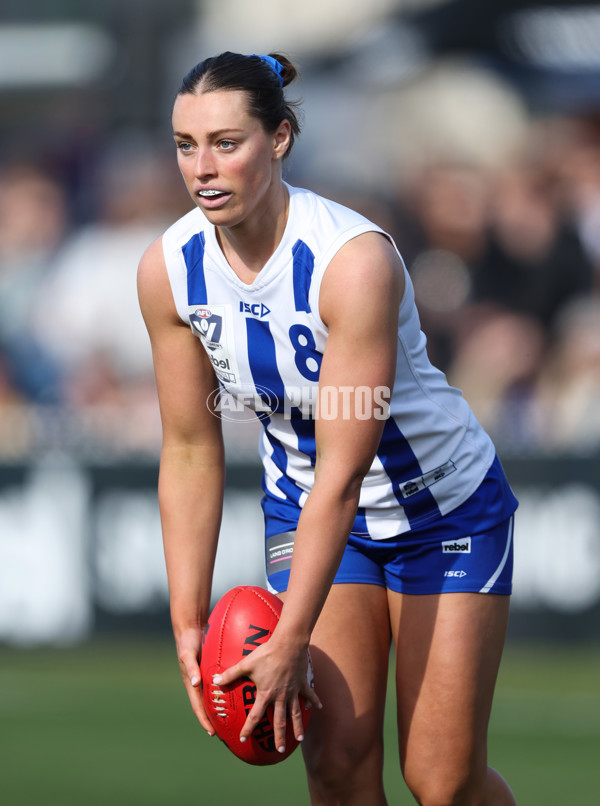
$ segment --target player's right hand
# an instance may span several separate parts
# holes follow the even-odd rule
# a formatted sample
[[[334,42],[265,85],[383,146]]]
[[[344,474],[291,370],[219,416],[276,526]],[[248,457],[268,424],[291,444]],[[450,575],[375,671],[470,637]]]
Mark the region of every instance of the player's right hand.
[[[208,717],[203,703],[200,670],[199,666],[203,633],[200,628],[188,628],[180,633],[176,638],[176,642],[179,664],[182,677],[190,702],[193,711],[202,726],[210,736],[215,735],[215,731]]]

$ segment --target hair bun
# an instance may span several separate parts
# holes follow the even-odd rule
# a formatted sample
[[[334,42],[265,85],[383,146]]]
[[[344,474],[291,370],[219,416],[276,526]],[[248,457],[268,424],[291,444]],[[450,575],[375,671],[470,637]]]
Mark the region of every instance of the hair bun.
[[[276,53],[269,53],[270,57],[278,61],[282,67],[281,77],[283,82],[283,87],[287,86],[299,76],[299,72],[295,66],[287,57],[282,54]]]

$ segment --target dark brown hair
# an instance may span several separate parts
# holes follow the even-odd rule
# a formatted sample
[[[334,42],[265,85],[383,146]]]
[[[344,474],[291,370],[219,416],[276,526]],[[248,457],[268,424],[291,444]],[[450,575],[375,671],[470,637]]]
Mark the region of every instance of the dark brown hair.
[[[299,75],[296,68],[284,55],[273,53],[268,55],[281,66],[281,71],[276,72],[270,64],[258,55],[245,55],[227,51],[217,56],[205,59],[190,70],[184,78],[177,95],[203,93],[221,90],[240,90],[247,93],[250,113],[260,121],[265,131],[269,133],[273,133],[284,119],[289,121],[291,129],[290,142],[284,158],[290,154],[296,137],[301,132],[296,110],[299,104],[285,100],[283,89]]]

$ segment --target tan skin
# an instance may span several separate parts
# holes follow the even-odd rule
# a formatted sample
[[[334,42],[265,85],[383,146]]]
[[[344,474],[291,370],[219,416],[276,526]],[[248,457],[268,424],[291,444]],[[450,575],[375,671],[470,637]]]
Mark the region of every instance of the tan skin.
[[[276,745],[284,749],[286,719],[291,717],[296,737],[304,740],[299,696],[304,696],[315,707],[304,744],[311,800],[315,804],[386,804],[381,780],[382,750],[381,736],[390,639],[397,645],[398,714],[402,764],[408,782],[423,803],[446,803],[441,776],[431,776],[432,754],[444,753],[448,787],[461,790],[464,804],[514,804],[503,782],[488,768],[484,750],[487,721],[506,623],[507,598],[464,594],[409,598],[372,585],[331,585],[356,512],[361,483],[372,462],[381,436],[382,420],[348,419],[316,421],[317,460],[314,485],[303,509],[297,529],[291,575],[281,619],[271,639],[221,676],[221,686],[249,675],[257,685],[257,698],[240,736],[247,740],[270,702],[273,706]],[[184,684],[196,717],[210,734],[215,733],[203,707],[199,685],[200,642],[209,614],[211,583],[222,508],[224,459],[219,420],[207,409],[206,400],[217,385],[213,370],[199,342],[176,314],[159,239],[146,251],[139,268],[139,300],[151,338],[164,434],[159,489],[173,627]],[[237,90],[178,96],[172,115],[179,166],[190,195],[217,229],[218,241],[231,268],[244,283],[251,284],[280,241],[287,219],[287,191],[281,180],[281,164],[291,133],[286,120],[271,134],[248,111],[245,94]],[[404,269],[389,240],[376,233],[365,233],[348,242],[330,261],[322,285],[318,310],[329,331],[319,382],[328,388],[392,386],[397,346],[397,312],[404,290]],[[318,692],[307,686],[306,653],[310,643]],[[223,191],[223,197],[206,201],[198,193],[205,188]],[[456,697],[443,696],[441,680]],[[462,651],[448,654],[449,641]]]

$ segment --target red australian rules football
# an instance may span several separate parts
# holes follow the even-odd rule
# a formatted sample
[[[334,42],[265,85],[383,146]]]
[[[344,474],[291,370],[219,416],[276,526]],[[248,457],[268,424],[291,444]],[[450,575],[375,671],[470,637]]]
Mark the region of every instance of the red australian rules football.
[[[212,610],[204,637],[200,664],[204,706],[217,735],[238,758],[252,765],[268,765],[280,762],[289,756],[298,745],[293,732],[292,722],[288,718],[285,753],[279,753],[275,745],[272,719],[273,707],[269,706],[263,718],[249,739],[242,744],[239,739],[241,729],[255,700],[257,686],[248,678],[242,678],[227,686],[214,686],[212,677],[228,669],[269,639],[275,629],[283,606],[281,600],[263,588],[255,586],[237,586],[223,596]],[[312,710],[306,710],[306,701],[301,697],[303,721],[305,730]],[[312,686],[312,670],[309,657],[307,663],[307,676]]]

